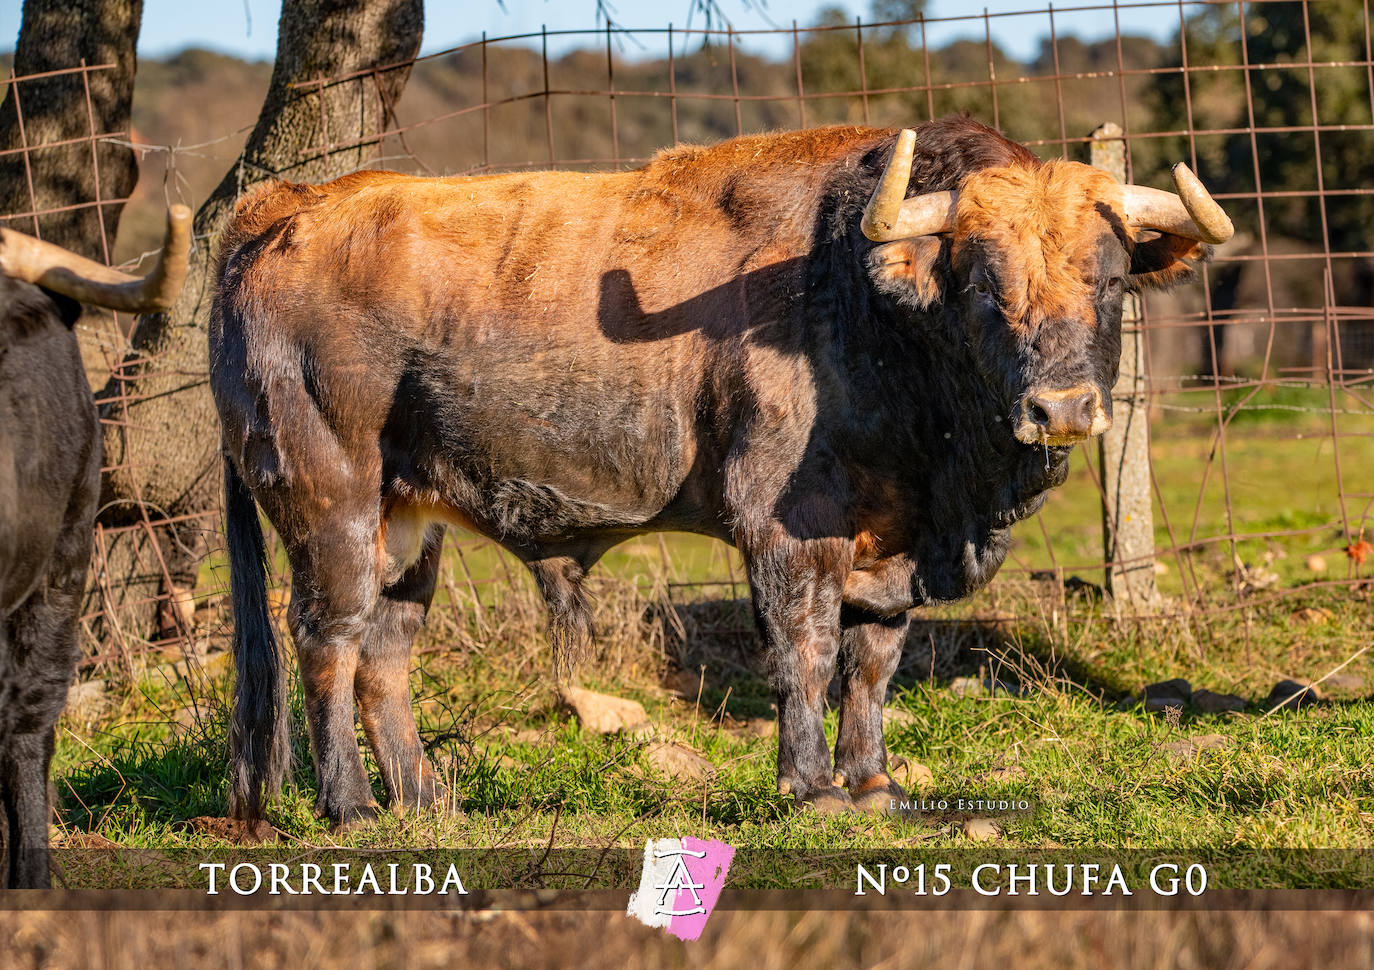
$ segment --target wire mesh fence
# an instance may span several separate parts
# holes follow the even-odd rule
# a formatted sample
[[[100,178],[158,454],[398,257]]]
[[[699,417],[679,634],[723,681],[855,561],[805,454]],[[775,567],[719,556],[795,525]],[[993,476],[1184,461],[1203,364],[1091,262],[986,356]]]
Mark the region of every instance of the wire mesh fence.
[[[1141,402],[1150,418],[1145,502],[1154,516],[1148,562],[1162,596],[1134,610],[1134,616],[1193,617],[1244,609],[1319,586],[1367,599],[1372,577],[1367,535],[1374,497],[1374,251],[1367,232],[1374,223],[1374,78],[1368,0],[1260,0],[1224,4],[1175,0],[869,24],[857,18],[769,32],[787,42],[792,56],[781,61],[750,50],[762,31],[619,28],[487,38],[401,64],[298,84],[299,97],[323,100],[327,89],[398,69],[412,72],[404,98],[384,107],[386,131],[361,138],[330,129],[321,110],[316,156],[374,147],[373,166],[431,175],[474,175],[532,168],[613,169],[640,165],[662,147],[771,129],[837,123],[907,126],[959,110],[999,128],[1043,156],[1088,160],[1095,129],[1116,123],[1128,180],[1167,188],[1170,164],[1186,161],[1229,211],[1240,230],[1189,287],[1145,296],[1127,334],[1138,335],[1142,355]],[[136,501],[98,527],[87,616],[87,668],[133,668],[141,656],[200,650],[223,631],[218,509],[175,515]],[[1017,527],[1017,545],[993,588],[966,608],[984,613],[1009,583],[1042,584],[1062,601],[1076,588],[1096,589],[1113,558],[1100,511],[1110,485],[1096,447],[1080,449],[1070,480],[1035,518]],[[612,570],[670,602],[681,595],[739,599],[748,591],[735,553],[705,540],[649,537],[612,556]],[[517,582],[518,569],[483,539],[452,535],[439,597],[445,608],[481,633],[496,588]],[[147,178],[192,205],[201,200],[176,168],[188,154],[233,159],[242,131],[182,149],[139,142]],[[133,353],[129,320],[103,320],[83,335],[92,369],[105,376],[162,366],[156,355]],[[1148,8],[1178,24],[1172,41],[1162,43],[1121,33],[1091,44],[1077,38],[1085,12]],[[1042,39],[1036,57],[1014,60],[994,43],[993,24],[999,17]],[[107,472],[153,467],[167,458],[125,448]],[[45,212],[34,195],[32,208],[0,217],[5,224],[32,232]],[[102,420],[118,427],[128,403],[115,393],[104,398]],[[191,545],[195,569],[167,565],[168,544]],[[963,28],[964,38],[938,45],[927,39],[935,26]],[[94,115],[85,142],[123,141],[130,133],[96,131]],[[158,622],[134,624],[125,617],[156,604]],[[45,144],[8,149],[39,165]],[[171,375],[207,394],[204,372]],[[11,76],[8,87],[18,109],[27,78]],[[102,207],[128,201],[94,198],[78,205]]]

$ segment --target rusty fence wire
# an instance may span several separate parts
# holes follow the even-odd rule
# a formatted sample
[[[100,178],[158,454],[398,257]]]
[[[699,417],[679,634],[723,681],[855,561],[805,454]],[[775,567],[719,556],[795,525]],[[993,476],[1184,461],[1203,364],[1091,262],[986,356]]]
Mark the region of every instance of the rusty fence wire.
[[[1368,0],[1257,0],[1229,3],[1171,0],[869,24],[858,18],[772,31],[619,28],[487,37],[402,64],[297,85],[302,97],[324,100],[325,89],[401,68],[412,76],[384,134],[358,139],[329,132],[323,113],[315,156],[374,146],[373,166],[431,175],[479,174],[538,168],[601,170],[632,167],[678,141],[704,142],[749,132],[836,122],[906,126],[961,110],[998,128],[1043,156],[1088,160],[1094,130],[1118,125],[1127,179],[1166,188],[1171,163],[1186,161],[1234,217],[1239,232],[1189,286],[1145,296],[1126,332],[1139,338],[1143,361],[1140,404],[1150,419],[1144,502],[1153,515],[1153,548],[1133,556],[1148,561],[1159,592],[1135,616],[1190,617],[1235,611],[1325,586],[1367,601],[1374,575],[1368,536],[1374,505],[1374,67]],[[208,630],[223,635],[226,571],[220,566],[218,509],[170,519],[145,506],[133,522],[98,529],[87,628],[89,669],[133,667],[139,655],[205,652]],[[1039,515],[1017,528],[1017,545],[989,595],[997,606],[999,585],[1018,582],[1096,589],[1112,566],[1100,511],[1108,486],[1101,456],[1085,447],[1068,482]],[[691,545],[686,563],[673,541],[649,536],[618,560],[620,573],[669,596],[744,597],[748,590],[734,552]],[[452,536],[439,598],[482,633],[494,588],[518,582],[518,569],[478,537]],[[1122,33],[1091,43],[1078,38],[1085,15],[1148,9],[1177,26],[1166,43]],[[139,142],[145,169],[175,170],[179,150],[233,160],[242,131],[187,148]],[[190,534],[203,537],[203,569],[193,582],[171,576],[160,550]],[[85,336],[111,373],[130,364],[127,319]],[[1042,39],[1036,57],[1016,61],[995,44],[993,26],[999,19]],[[109,548],[132,542],[143,578],[131,586],[106,569]],[[155,629],[128,630],[123,615],[156,600],[160,608]],[[783,60],[753,52],[764,33],[791,50]],[[46,213],[35,205],[2,218],[16,229]],[[92,120],[90,144],[131,139],[128,132],[97,132]],[[197,204],[194,187],[161,175],[187,203]],[[959,28],[959,39],[935,44],[936,30]],[[44,145],[17,148],[39,165]],[[28,80],[10,76],[11,97]]]
[[[115,525],[96,523],[85,613],[81,618],[84,650],[82,666],[86,671],[116,669],[130,674],[151,657],[182,657],[196,645],[192,615],[195,591],[175,582],[163,556],[163,549],[183,540],[188,529],[197,529],[210,538],[220,533],[219,510],[207,509],[195,515],[170,516],[142,499],[118,503],[122,508]],[[128,143],[130,131],[98,131],[89,75],[115,68],[114,64],[89,65],[84,61],[70,68],[20,76],[10,69],[2,92],[14,109],[19,145],[0,148],[0,157],[21,157],[29,204],[19,211],[0,214],[0,224],[43,238],[42,216],[91,208],[99,212],[99,252],[105,263],[114,265],[115,240],[106,236],[104,209],[128,205],[132,197],[101,198],[99,147],[105,142]],[[162,367],[158,354],[133,354],[128,337],[135,319],[126,313],[89,313],[77,324],[83,358],[95,391],[100,392],[107,380],[134,371]],[[23,117],[25,84],[63,76],[80,76],[88,126],[84,135],[31,142]],[[89,144],[94,198],[58,206],[41,204],[34,177],[50,151]],[[132,396],[100,400],[102,425],[124,425],[123,408]],[[134,482],[142,455],[132,454],[116,465],[105,465],[103,474],[129,473]],[[205,384],[205,373],[179,374],[189,384]],[[149,252],[120,268],[136,273]],[[131,623],[133,616],[153,616],[152,624]],[[111,551],[122,548],[129,552],[116,563]]]

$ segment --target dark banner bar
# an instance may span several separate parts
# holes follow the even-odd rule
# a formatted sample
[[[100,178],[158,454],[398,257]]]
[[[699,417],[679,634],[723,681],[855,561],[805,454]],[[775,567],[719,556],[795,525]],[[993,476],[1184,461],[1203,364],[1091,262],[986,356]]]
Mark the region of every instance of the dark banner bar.
[[[1374,903],[1374,850],[1262,850],[1241,848],[1222,850],[876,850],[794,853],[783,850],[739,849],[733,857],[719,906],[726,908],[844,909],[860,907],[919,909],[1019,906],[1034,908],[1253,908],[1256,898],[1282,899],[1282,908],[1347,908]],[[55,891],[47,893],[0,892],[0,908],[232,909],[415,908],[622,908],[641,877],[643,849],[507,849],[360,851],[324,848],[270,847],[249,849],[57,850],[52,853]]]

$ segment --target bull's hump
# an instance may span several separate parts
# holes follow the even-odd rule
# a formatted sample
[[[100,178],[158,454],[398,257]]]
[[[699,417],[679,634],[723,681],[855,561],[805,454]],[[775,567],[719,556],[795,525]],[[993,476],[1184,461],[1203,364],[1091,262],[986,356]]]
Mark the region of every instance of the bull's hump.
[[[748,172],[762,177],[783,176],[799,164],[826,164],[867,149],[892,134],[894,130],[859,126],[837,125],[784,132],[741,136],[708,146],[679,146],[661,151],[643,170],[652,177],[668,180],[694,177],[703,178],[730,172]]]

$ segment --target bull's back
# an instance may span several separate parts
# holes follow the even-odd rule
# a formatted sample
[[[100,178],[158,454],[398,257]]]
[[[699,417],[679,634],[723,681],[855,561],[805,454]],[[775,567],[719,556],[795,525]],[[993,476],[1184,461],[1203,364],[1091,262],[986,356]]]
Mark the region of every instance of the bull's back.
[[[648,523],[675,499],[703,447],[698,418],[711,373],[723,365],[723,350],[776,321],[780,294],[793,288],[798,262],[739,233],[712,207],[636,173],[592,176],[566,173],[432,180],[378,173],[320,187],[280,186],[250,200],[229,232],[215,327],[216,359],[239,362],[247,381],[265,389],[269,371],[295,357],[323,418],[344,438],[380,440],[398,478],[444,502],[496,495],[502,509],[464,509],[476,518],[487,511],[511,525],[511,506],[567,503],[586,528]]]

